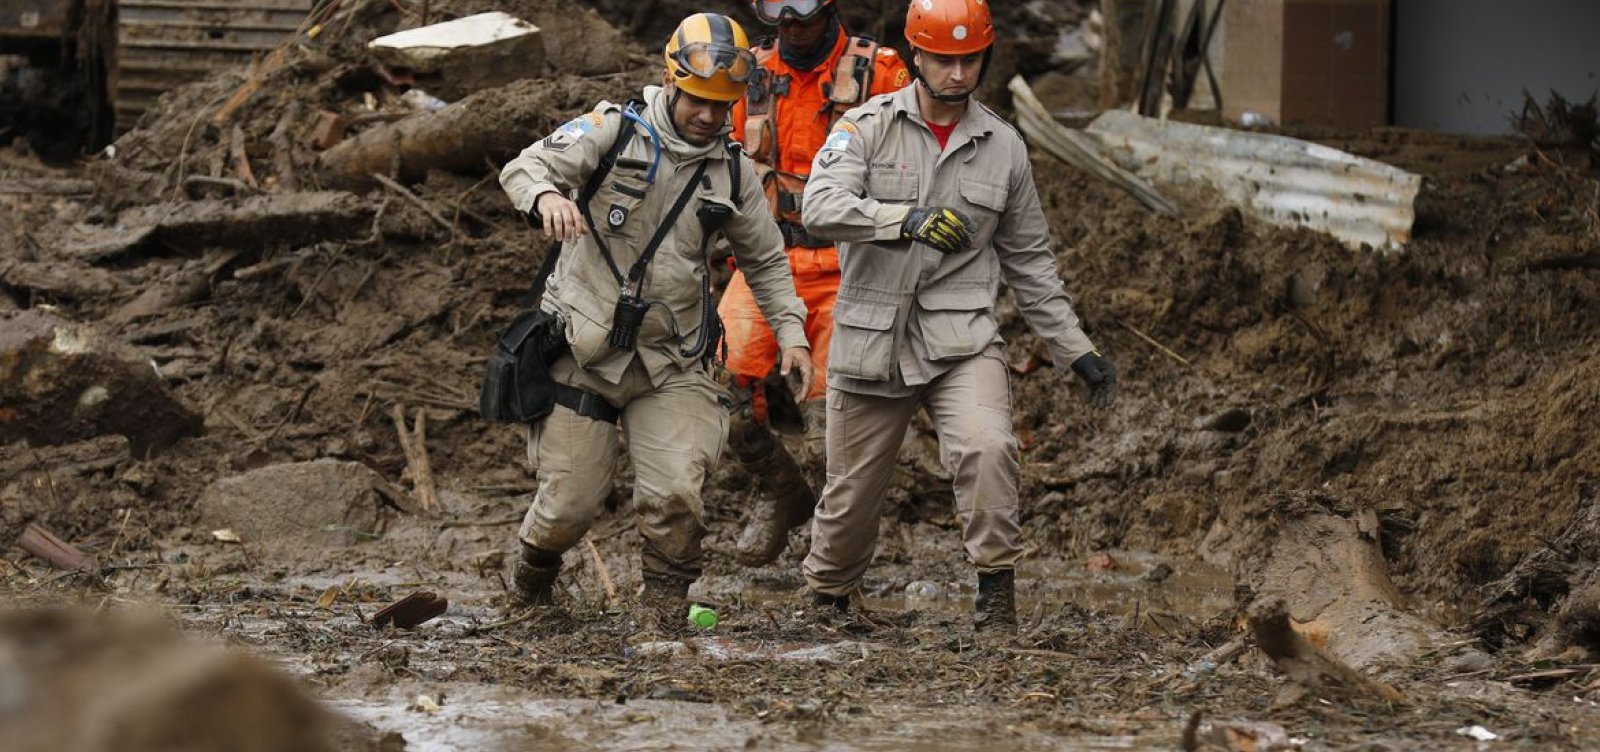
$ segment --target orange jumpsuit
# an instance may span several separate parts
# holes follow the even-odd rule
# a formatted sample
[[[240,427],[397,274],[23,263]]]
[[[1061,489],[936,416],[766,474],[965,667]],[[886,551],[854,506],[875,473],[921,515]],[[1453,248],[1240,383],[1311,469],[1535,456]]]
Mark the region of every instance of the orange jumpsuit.
[[[826,392],[826,367],[840,273],[836,247],[805,235],[794,207],[779,207],[773,183],[784,184],[797,202],[814,159],[841,113],[873,95],[897,91],[910,81],[909,70],[892,48],[879,47],[873,56],[869,89],[851,103],[829,103],[840,58],[863,40],[840,33],[830,56],[809,71],[796,70],[782,60],[773,41],[756,47],[757,58],[765,74],[770,104],[765,107],[772,124],[765,131],[776,136],[751,140],[748,128],[761,125],[751,119],[749,97],[738,102],[732,112],[733,138],[744,144],[768,188],[769,202],[784,234],[795,288],[807,308],[806,332],[817,373],[806,399],[820,399]],[[735,271],[718,308],[725,328],[728,370],[737,378],[751,382],[766,377],[776,364],[779,351],[772,332],[761,313],[742,272]],[[764,417],[764,404],[757,407],[758,417]]]

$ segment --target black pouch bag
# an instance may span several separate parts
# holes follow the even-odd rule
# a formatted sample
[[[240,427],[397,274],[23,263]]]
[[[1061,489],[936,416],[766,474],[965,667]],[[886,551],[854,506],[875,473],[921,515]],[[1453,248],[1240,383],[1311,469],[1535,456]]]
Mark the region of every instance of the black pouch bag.
[[[504,423],[530,424],[541,420],[551,412],[555,404],[555,384],[549,373],[549,366],[566,352],[567,344],[562,323],[555,315],[543,310],[536,309],[521,312],[499,336],[488,364],[480,395],[480,413],[486,418]]]

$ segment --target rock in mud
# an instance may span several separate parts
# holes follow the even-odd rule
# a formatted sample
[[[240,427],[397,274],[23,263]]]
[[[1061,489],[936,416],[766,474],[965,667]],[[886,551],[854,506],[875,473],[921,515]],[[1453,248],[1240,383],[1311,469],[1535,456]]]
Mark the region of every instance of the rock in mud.
[[[327,555],[327,550],[382,537],[399,497],[382,475],[359,463],[331,460],[274,465],[216,481],[204,492],[198,504],[202,523],[209,529],[229,529],[236,532],[250,551],[314,557]]]
[[[0,314],[0,444],[23,440],[38,444],[59,445],[113,432],[127,437],[132,455],[143,459],[185,437],[199,435],[204,424],[200,416],[173,395],[148,361],[126,346],[100,336],[89,326],[73,323],[37,309]]]
[[[256,752],[331,752],[333,735],[354,724],[335,718],[294,682],[253,657],[212,646],[192,643],[171,630],[162,617],[55,610],[0,614],[0,737],[11,752],[136,752],[252,750]],[[373,749],[374,744],[348,744],[346,749]]]

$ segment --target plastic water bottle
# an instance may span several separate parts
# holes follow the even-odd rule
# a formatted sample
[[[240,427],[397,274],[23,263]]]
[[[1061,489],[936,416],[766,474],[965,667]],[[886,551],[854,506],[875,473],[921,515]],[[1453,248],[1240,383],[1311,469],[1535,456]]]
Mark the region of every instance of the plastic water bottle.
[[[719,616],[715,610],[709,607],[698,604],[691,604],[688,611],[688,619],[691,625],[704,630],[710,630],[716,627],[719,621]]]
[[[915,608],[929,604],[943,597],[943,590],[937,583],[926,580],[918,580],[907,585],[904,592],[907,608]]]

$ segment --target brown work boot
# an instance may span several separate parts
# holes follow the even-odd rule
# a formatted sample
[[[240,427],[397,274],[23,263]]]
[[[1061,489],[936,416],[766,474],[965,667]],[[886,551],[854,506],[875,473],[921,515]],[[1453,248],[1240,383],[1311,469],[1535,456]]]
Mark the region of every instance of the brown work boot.
[[[554,604],[553,587],[562,563],[562,554],[525,543],[521,544],[521,555],[513,566],[511,591],[509,595],[509,605],[514,609],[522,609],[534,606],[546,606]]]
[[[680,635],[688,630],[688,604],[687,595],[692,581],[684,578],[645,572],[638,600],[638,623],[641,632],[654,634],[665,637]]]
[[[740,419],[729,436],[736,456],[756,481],[758,495],[744,518],[744,526],[735,545],[735,559],[745,566],[762,566],[777,560],[787,546],[789,531],[810,519],[816,504],[816,496],[798,464],[766,427],[748,419]]]
[[[1014,569],[979,574],[979,589],[976,605],[975,630],[980,637],[1003,637],[1015,634],[1017,624],[1015,600]]]

